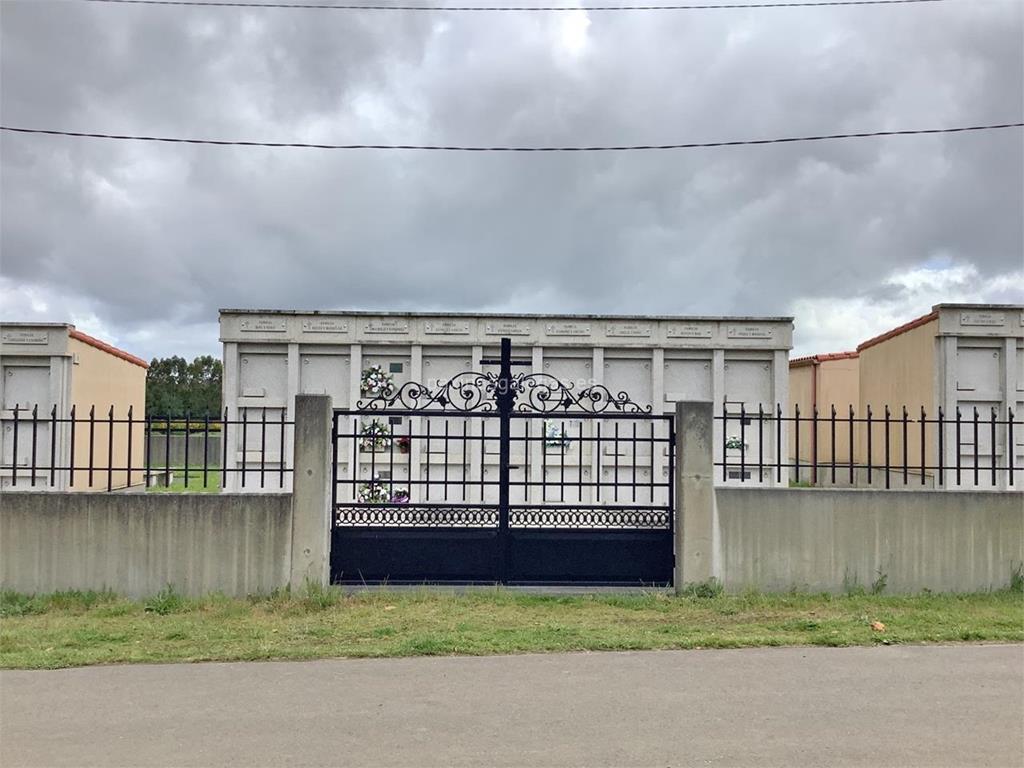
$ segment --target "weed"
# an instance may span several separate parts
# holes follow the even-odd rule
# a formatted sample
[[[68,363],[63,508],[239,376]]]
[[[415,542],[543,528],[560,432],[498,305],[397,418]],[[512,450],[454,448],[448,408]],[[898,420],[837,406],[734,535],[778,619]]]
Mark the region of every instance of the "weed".
[[[143,605],[146,612],[164,615],[181,612],[185,606],[185,600],[175,589],[173,585],[169,584],[155,595],[147,599]]]
[[[1012,567],[1010,581],[1009,589],[1011,592],[1024,593],[1024,560],[1022,562]]]
[[[887,584],[887,574],[880,569],[878,569],[875,580],[871,583],[870,591],[872,595],[880,595],[885,591]]]
[[[723,594],[724,587],[716,578],[712,577],[706,581],[700,582],[696,582],[686,585],[683,590],[682,596],[704,600],[716,598]]]
[[[307,610],[320,611],[335,607],[341,601],[343,594],[337,587],[325,586],[307,580],[304,589],[304,593],[301,599],[301,603]]]

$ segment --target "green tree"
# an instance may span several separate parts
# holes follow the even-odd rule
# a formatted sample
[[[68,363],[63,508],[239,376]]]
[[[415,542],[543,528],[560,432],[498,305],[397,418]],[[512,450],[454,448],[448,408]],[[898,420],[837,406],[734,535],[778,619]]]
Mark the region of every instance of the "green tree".
[[[190,363],[178,356],[153,359],[147,372],[147,392],[146,399],[147,413],[153,416],[178,416],[189,414],[199,417],[207,414],[215,417],[221,410],[222,363],[211,356],[198,356]]]

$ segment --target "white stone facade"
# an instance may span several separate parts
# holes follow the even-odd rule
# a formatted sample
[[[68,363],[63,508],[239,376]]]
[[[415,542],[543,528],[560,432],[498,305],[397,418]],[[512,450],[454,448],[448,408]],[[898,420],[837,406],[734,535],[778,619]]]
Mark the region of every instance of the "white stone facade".
[[[738,413],[741,404],[756,414],[759,404],[768,412],[788,400],[788,354],[792,344],[792,317],[721,317],[525,315],[266,311],[225,309],[219,315],[224,364],[224,402],[229,418],[260,422],[265,408],[269,423],[293,412],[295,394],[331,394],[335,408],[356,407],[363,371],[379,364],[397,386],[412,380],[432,386],[468,371],[497,370],[480,364],[480,359],[496,357],[501,337],[511,338],[514,358],[531,363],[513,371],[549,374],[578,389],[597,383],[616,393],[623,391],[639,404],[651,404],[654,413],[671,413],[677,400],[704,400]],[[246,462],[258,461],[258,430],[251,430]],[[599,459],[579,456],[577,471],[600,471]],[[654,475],[667,473],[667,457],[649,459]],[[228,466],[239,466],[241,444],[228,451]],[[775,461],[769,435],[765,436],[765,464]],[[367,456],[360,457],[360,476],[368,475]],[[774,484],[775,475],[766,468],[761,481]],[[721,455],[723,435],[716,434],[717,456]],[[413,455],[407,462],[417,464],[425,459]],[[756,467],[746,480],[757,482]],[[237,484],[239,473],[228,473]],[[759,450],[748,442],[748,452]]]

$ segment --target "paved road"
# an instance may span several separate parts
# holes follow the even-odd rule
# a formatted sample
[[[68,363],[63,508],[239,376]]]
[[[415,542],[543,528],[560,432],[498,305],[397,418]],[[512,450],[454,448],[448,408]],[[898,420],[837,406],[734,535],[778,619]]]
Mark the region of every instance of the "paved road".
[[[995,766],[1018,768],[1024,764],[1024,646],[962,646],[614,653],[271,663],[101,667],[56,671],[0,673],[0,766],[324,765],[409,766],[682,766],[686,765]]]

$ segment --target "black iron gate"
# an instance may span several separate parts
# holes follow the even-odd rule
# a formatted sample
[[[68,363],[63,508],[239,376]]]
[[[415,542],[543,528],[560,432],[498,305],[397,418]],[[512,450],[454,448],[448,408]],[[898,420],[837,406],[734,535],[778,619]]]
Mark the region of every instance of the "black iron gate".
[[[509,339],[502,339],[500,359],[480,362],[500,365],[499,373],[463,373],[433,386],[410,382],[397,387],[384,379],[369,382],[369,396],[352,409],[334,411],[332,581],[336,583],[453,583],[671,585],[673,568],[674,417],[651,413],[651,406],[634,403],[625,391],[614,394],[602,385],[563,382],[546,374],[516,373]]]

